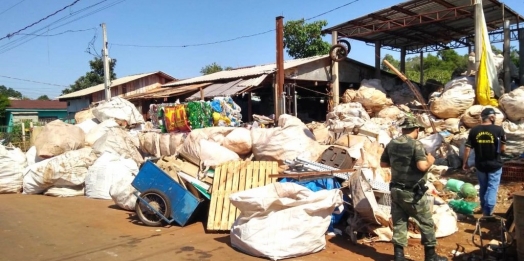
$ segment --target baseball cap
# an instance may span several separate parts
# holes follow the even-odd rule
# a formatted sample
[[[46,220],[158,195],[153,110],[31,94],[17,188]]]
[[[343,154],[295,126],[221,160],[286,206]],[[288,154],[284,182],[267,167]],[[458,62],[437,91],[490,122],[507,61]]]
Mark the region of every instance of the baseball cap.
[[[423,128],[423,126],[419,124],[416,118],[412,117],[405,117],[404,121],[398,126],[404,129],[422,128]]]
[[[501,114],[497,112],[492,108],[486,108],[484,109],[483,109],[481,113],[481,117],[486,117],[493,114],[493,115],[497,114]]]

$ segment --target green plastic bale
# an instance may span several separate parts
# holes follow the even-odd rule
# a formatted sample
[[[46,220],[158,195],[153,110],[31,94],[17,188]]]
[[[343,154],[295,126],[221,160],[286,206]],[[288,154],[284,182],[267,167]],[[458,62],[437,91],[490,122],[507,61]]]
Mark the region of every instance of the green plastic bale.
[[[462,200],[452,200],[447,204],[457,213],[458,213],[466,215],[472,215],[474,210],[474,209],[478,207],[479,203],[475,202],[469,202]]]
[[[473,184],[469,183],[465,183],[461,188],[461,195],[465,198],[475,198],[477,195],[477,191]]]

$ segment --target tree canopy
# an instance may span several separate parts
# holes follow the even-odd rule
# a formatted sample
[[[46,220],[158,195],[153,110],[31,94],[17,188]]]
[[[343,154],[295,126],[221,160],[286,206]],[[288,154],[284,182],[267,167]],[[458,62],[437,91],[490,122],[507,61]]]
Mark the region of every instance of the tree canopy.
[[[23,97],[22,93],[11,88],[9,88],[3,85],[0,85],[0,95],[5,95],[3,96],[15,98],[22,99]]]
[[[37,100],[46,100],[47,101],[51,99],[46,95],[42,95],[38,97]]]
[[[215,62],[211,63],[213,64],[207,65],[201,68],[200,72],[202,75],[206,75],[214,73],[225,70],[230,70],[233,68],[228,66],[224,68]]]
[[[327,25],[327,21],[321,20],[308,23],[303,19],[299,20],[291,20],[286,22],[284,26],[284,47],[289,55],[294,58],[304,58],[319,55],[328,54],[331,46],[328,42],[323,41],[321,37],[321,31],[323,27]]]
[[[10,101],[7,95],[1,94],[0,92],[0,118],[4,118],[5,116],[5,109],[10,106]]]
[[[70,85],[70,87],[62,90],[62,94],[66,94],[84,89],[90,87],[103,83],[104,83],[104,71],[103,60],[100,58],[96,57],[92,60],[89,63],[91,70],[87,72],[84,76],[79,77],[74,84]],[[109,65],[110,69],[110,79],[113,80],[116,78],[116,74],[114,73],[114,69],[116,65],[116,60],[112,58]]]
[[[423,70],[425,79],[434,79],[443,83],[450,81],[455,76],[466,71],[467,70],[468,54],[461,55],[452,49],[447,50],[442,50],[437,52],[436,55],[431,53],[424,57],[423,68],[420,68],[420,56],[413,56],[406,59],[406,75],[410,80],[418,82],[420,81],[420,71]],[[516,62],[518,59],[518,51],[515,47],[511,47],[510,57],[513,63],[518,67],[520,65]],[[387,54],[383,57],[394,66],[400,69],[400,61],[395,59],[392,55]],[[503,51],[492,45],[492,49],[495,54],[501,54]],[[383,62],[381,66],[384,71],[391,71]]]

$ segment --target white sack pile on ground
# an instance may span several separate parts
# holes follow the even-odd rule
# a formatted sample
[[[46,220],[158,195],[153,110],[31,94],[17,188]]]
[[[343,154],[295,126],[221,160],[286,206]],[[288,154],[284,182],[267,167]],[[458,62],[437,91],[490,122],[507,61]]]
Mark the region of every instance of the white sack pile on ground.
[[[113,119],[109,119],[102,122],[96,126],[91,129],[90,130],[86,135],[85,137],[85,141],[87,145],[92,146],[96,141],[107,133],[109,129],[116,127],[119,127],[118,123]]]
[[[95,117],[93,114],[91,109],[87,109],[85,110],[81,110],[83,111],[76,112],[74,117],[75,119],[75,123],[78,124],[79,124],[87,120],[95,118]]]
[[[146,132],[139,132],[138,136],[140,144],[140,149],[143,153],[157,157],[168,156],[175,155],[181,148],[188,133],[168,133]]]
[[[60,120],[55,120],[45,125],[42,131],[36,138],[35,145],[37,152],[37,156],[43,158],[50,158],[61,154],[68,151],[72,151],[83,147],[85,142],[85,133],[81,128],[64,122]]]
[[[108,152],[113,153],[120,156],[134,160],[138,164],[145,162],[142,156],[138,150],[139,144],[138,140],[131,136],[128,132],[123,129],[119,127],[109,128],[106,133],[95,142],[92,147],[94,151],[99,155],[103,154],[104,152]]]
[[[313,192],[307,188],[293,183],[275,183],[261,187],[235,193],[230,196],[231,203],[240,210],[241,214],[234,223],[230,233],[231,245],[241,251],[257,257],[266,257],[272,260],[277,260],[310,254],[323,250],[326,244],[325,234],[331,222],[331,213],[337,208],[343,209],[342,191],[338,190],[324,190]]]
[[[21,192],[23,183],[23,170],[27,165],[26,156],[19,148],[15,148],[5,147],[0,144],[0,194],[9,193],[17,193]]]
[[[221,145],[222,144],[226,136],[236,128],[228,127],[209,127],[211,128],[197,129],[192,131],[185,139],[179,153],[184,157],[197,164],[203,163],[207,166],[217,166],[213,164],[220,164],[232,160],[237,160],[241,158],[234,152]]]

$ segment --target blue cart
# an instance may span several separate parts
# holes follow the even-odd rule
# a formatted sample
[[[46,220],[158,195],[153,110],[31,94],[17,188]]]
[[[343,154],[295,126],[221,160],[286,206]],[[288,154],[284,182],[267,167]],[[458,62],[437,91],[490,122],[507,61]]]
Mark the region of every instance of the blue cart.
[[[185,226],[190,219],[197,208],[202,201],[196,197],[190,192],[184,188],[170,176],[150,161],[146,161],[133,181],[132,186],[139,192],[134,192],[138,199],[135,208],[138,217],[145,225],[152,226],[162,226],[163,221],[170,224],[174,221],[181,226]]]

